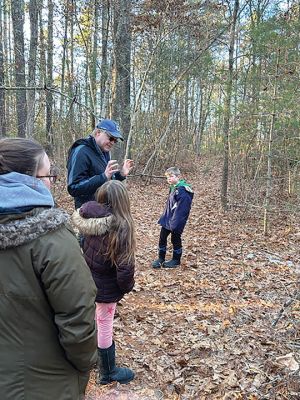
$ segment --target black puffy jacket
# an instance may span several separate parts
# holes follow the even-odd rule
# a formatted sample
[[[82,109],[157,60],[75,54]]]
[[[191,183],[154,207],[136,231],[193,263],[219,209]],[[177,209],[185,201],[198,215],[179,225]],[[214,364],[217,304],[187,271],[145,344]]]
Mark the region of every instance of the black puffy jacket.
[[[86,261],[90,268],[97,290],[96,302],[105,303],[117,302],[123,298],[124,294],[130,292],[134,285],[134,273],[135,267],[134,263],[114,265],[106,256],[109,244],[108,237],[111,223],[113,216],[109,210],[102,205],[94,201],[91,201],[84,204],[80,209],[75,211],[72,218],[74,224],[84,236],[83,253]]]

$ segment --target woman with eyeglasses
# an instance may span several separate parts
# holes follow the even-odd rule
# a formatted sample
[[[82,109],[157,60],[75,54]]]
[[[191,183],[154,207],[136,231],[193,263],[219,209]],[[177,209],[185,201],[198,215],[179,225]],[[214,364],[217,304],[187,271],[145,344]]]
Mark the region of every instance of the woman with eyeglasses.
[[[7,400],[33,399],[38,400],[82,400],[89,377],[89,372],[97,360],[97,347],[94,317],[94,305],[96,289],[89,270],[83,258],[76,238],[68,224],[68,215],[62,210],[55,208],[50,188],[57,176],[51,172],[49,158],[40,144],[32,140],[20,138],[0,138],[0,355],[0,398]]]

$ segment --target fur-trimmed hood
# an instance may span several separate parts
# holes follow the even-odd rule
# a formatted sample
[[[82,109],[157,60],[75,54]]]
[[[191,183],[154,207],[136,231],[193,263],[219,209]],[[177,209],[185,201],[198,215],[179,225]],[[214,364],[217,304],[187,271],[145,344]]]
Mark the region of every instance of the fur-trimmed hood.
[[[80,215],[80,211],[76,210],[73,214],[71,218],[74,225],[83,235],[92,235],[96,236],[103,235],[108,232],[110,228],[113,216],[112,215],[95,218],[85,218]]]
[[[49,232],[57,229],[68,222],[69,218],[68,214],[62,210],[54,208],[36,208],[30,212],[17,217],[17,219],[12,217],[0,215],[0,249],[3,250],[7,248],[16,247],[27,243]]]

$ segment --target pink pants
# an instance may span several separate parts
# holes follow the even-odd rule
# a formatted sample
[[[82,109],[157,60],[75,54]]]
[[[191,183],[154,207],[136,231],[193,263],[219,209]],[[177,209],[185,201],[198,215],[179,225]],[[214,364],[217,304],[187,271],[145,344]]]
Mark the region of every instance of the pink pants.
[[[104,349],[108,348],[112,345],[113,339],[112,341],[113,329],[113,321],[117,303],[96,303],[96,313],[95,317],[97,326],[97,333],[98,347]]]

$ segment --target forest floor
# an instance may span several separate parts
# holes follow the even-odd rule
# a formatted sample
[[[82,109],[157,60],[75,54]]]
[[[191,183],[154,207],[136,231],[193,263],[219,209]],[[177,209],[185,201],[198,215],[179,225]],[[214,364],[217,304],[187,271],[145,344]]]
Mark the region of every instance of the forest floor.
[[[150,185],[134,178],[128,179],[128,183],[138,238],[136,284],[132,293],[128,294],[117,308],[114,332],[118,365],[131,367],[137,375],[129,385],[112,384],[107,386],[96,386],[96,371],[92,372],[85,400],[106,400],[195,399],[199,400],[236,399],[300,399],[299,365],[300,361],[300,338],[299,263],[300,225],[279,215],[273,216],[269,236],[264,236],[262,230],[262,216],[242,215],[240,211],[229,211],[225,213],[221,210],[219,196],[219,171],[209,171],[204,167],[186,177],[196,191],[189,220],[183,235],[184,249],[182,264],[179,268],[168,270],[151,268],[151,261],[156,258],[159,229],[157,221],[163,208],[168,191],[168,187],[164,179],[154,179]],[[66,191],[57,189],[58,204],[71,212],[73,208],[72,199],[62,194]]]

